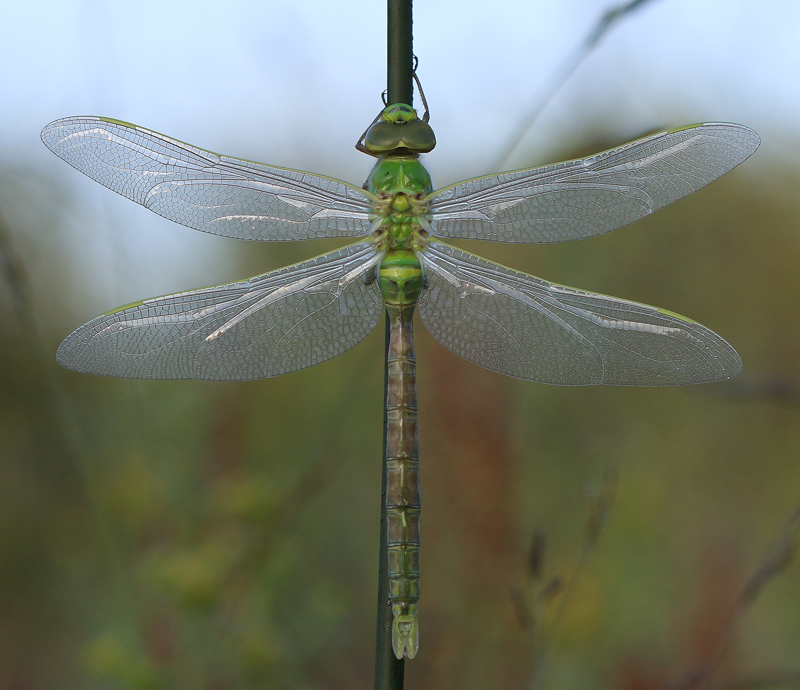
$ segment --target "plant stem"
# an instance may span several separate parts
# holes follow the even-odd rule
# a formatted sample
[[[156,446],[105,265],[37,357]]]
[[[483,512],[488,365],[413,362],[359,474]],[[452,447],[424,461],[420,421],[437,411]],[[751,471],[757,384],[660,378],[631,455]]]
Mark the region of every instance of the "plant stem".
[[[412,106],[413,92],[412,69],[413,52],[412,43],[412,0],[388,0],[387,71],[387,104],[404,103]]]
[[[389,596],[386,501],[387,479],[387,429],[388,423],[386,403],[388,388],[389,320],[387,313],[385,319],[384,431],[382,470],[382,490],[379,559],[378,609],[377,620],[374,690],[402,690],[404,682],[404,659],[397,659],[394,654],[391,637],[392,615]],[[388,104],[401,103],[412,105],[413,93],[412,68],[412,0],[388,0],[387,27],[387,100]]]

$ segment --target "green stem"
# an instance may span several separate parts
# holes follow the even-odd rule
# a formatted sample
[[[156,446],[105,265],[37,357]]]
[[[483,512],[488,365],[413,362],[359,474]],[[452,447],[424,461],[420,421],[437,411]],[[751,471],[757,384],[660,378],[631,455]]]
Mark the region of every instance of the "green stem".
[[[413,56],[412,39],[412,0],[388,0],[387,70],[387,104],[404,103],[412,106],[413,94],[412,67]]]
[[[384,440],[382,470],[382,487],[379,562],[378,608],[376,637],[375,690],[402,690],[404,683],[404,659],[398,660],[394,654],[391,637],[392,615],[389,596],[388,558],[386,526],[387,454],[387,429],[388,423],[386,401],[388,389],[389,319],[387,314],[385,320],[385,355],[384,400]],[[387,100],[389,104],[402,103],[413,105],[412,56],[412,0],[388,0],[387,69]]]

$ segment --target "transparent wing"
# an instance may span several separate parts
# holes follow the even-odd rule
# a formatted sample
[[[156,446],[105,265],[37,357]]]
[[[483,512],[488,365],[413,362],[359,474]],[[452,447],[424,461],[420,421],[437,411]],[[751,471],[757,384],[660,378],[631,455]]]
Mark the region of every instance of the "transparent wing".
[[[73,117],[56,120],[42,130],[42,140],[53,152],[78,170],[112,190],[175,222],[209,233],[242,239],[275,241],[335,237],[357,237],[366,235],[370,228],[370,194],[361,188],[330,178],[290,169],[260,164],[216,154],[125,122],[95,117]]]
[[[506,375],[550,384],[571,385],[603,384],[649,386],[679,385],[720,381],[736,375],[742,368],[741,360],[733,348],[715,333],[684,317],[654,307],[552,284],[443,244],[432,243],[419,255],[427,283],[418,303],[422,322],[440,343],[465,359]]]
[[[377,281],[371,279],[381,257],[368,243],[362,243],[245,281],[146,300],[96,318],[75,331],[60,346],[56,356],[60,365],[79,372],[126,378],[167,379],[248,380],[275,376],[308,367],[339,355],[362,340],[374,328],[384,309]]]
[[[741,124],[707,123],[656,134],[590,157],[538,168],[505,173],[468,180],[435,192],[429,198],[433,234],[445,238],[476,239],[515,243],[549,243],[580,239],[605,233],[635,221],[707,185],[749,157],[759,147],[760,139],[755,132]]]

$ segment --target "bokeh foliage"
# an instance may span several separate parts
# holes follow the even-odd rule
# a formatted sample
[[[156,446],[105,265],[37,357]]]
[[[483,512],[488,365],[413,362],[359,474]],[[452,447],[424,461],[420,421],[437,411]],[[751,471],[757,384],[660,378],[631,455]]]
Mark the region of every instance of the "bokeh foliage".
[[[560,283],[654,304],[690,316],[721,334],[741,352],[746,372],[734,382],[681,389],[557,388],[511,380],[459,360],[418,329],[424,532],[420,656],[406,667],[408,688],[657,688],[697,666],[714,651],[737,596],[800,497],[800,319],[800,208],[796,170],[771,168],[762,161],[632,226],[590,241],[522,248],[463,242],[474,252]],[[3,179],[0,377],[0,688],[214,689],[366,687],[371,680],[380,486],[382,328],[348,354],[312,369],[271,380],[243,383],[117,381],[61,371],[52,357],[60,339],[89,316],[79,305],[93,277],[74,275],[65,264],[67,193],[48,206],[35,198],[53,182],[30,172],[36,183],[20,186],[7,175]],[[800,647],[800,571],[788,566],[744,614],[718,679],[782,672],[796,664]],[[312,242],[288,247],[249,246],[234,277],[319,253]],[[583,489],[612,472],[619,476],[614,506],[599,517]],[[587,520],[609,520],[587,551]],[[535,529],[540,535],[532,567],[528,547]],[[574,584],[568,585],[583,550],[586,556]]]

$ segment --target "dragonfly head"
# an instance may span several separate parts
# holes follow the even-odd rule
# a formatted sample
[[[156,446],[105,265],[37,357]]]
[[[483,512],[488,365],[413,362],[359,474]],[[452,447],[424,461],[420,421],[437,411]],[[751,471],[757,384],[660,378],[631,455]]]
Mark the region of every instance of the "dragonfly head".
[[[416,110],[407,104],[392,104],[383,110],[378,121],[371,125],[364,136],[364,147],[369,154],[379,156],[392,153],[402,155],[412,155],[426,153],[432,150],[436,143],[433,131],[429,124],[418,118]]]

